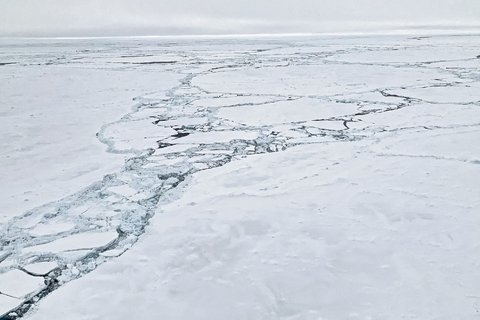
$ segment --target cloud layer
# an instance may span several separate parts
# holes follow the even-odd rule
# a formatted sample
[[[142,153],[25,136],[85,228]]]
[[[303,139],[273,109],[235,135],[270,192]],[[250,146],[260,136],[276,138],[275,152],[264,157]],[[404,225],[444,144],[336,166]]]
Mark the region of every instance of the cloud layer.
[[[235,1],[219,0],[135,0],[0,0],[0,36],[101,36],[124,35],[214,34],[249,33],[342,32],[383,30],[407,27],[442,26],[463,28],[480,25],[480,1],[476,0],[275,0],[239,0]]]

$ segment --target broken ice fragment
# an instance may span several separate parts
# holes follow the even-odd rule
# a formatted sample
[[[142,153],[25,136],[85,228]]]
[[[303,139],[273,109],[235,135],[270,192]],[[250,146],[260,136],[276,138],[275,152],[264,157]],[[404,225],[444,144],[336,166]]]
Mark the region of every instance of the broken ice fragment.
[[[115,231],[111,231],[107,232],[87,233],[76,234],[68,237],[58,239],[46,244],[39,245],[25,248],[24,251],[29,252],[58,252],[76,250],[95,248],[99,247],[104,246],[116,239],[118,235]]]
[[[12,270],[2,274],[0,274],[0,292],[7,295],[19,298],[22,298],[30,293],[35,291],[44,286],[44,281],[43,277],[39,277],[31,276],[24,272],[16,269],[17,270]]]

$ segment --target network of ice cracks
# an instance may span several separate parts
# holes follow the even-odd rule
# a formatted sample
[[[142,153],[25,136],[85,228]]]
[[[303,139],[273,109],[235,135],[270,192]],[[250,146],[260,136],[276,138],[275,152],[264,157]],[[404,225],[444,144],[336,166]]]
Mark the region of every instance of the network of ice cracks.
[[[233,160],[255,154],[281,151],[300,144],[329,143],[345,140],[373,139],[380,134],[396,134],[401,131],[428,130],[445,130],[461,127],[476,127],[478,123],[431,126],[424,124],[395,128],[375,121],[377,116],[404,108],[412,108],[419,104],[440,105],[450,102],[413,94],[424,89],[458,87],[478,87],[480,76],[476,67],[479,59],[474,53],[478,48],[471,45],[466,54],[458,50],[443,60],[409,61],[409,52],[443,50],[427,38],[411,38],[387,44],[378,43],[373,45],[336,43],[280,39],[262,40],[197,40],[187,46],[172,42],[162,42],[157,45],[144,45],[131,41],[90,50],[59,50],[16,58],[16,64],[111,64],[111,68],[150,68],[152,72],[173,71],[182,75],[181,81],[167,92],[136,97],[131,112],[101,128],[96,136],[111,153],[123,153],[129,156],[122,170],[107,175],[101,180],[72,195],[29,211],[0,226],[0,277],[16,279],[19,289],[21,281],[30,284],[17,292],[0,291],[2,296],[17,300],[13,310],[0,310],[0,319],[14,319],[22,316],[42,298],[63,285],[93,271],[100,265],[116,258],[132,247],[141,236],[158,206],[179,196],[190,176],[196,172],[221,166]],[[414,81],[390,81],[374,83],[341,83],[319,94],[298,88],[284,91],[252,90],[256,84],[244,84],[249,90],[219,90],[212,90],[215,84],[203,86],[197,78],[220,75],[219,79],[228,80],[230,74],[266,69],[274,80],[276,70],[326,70],[331,65],[347,73],[366,70],[388,74],[391,70],[420,73]],[[305,112],[302,104],[306,99],[317,108],[332,104],[345,111],[328,113],[321,117],[293,117],[292,121],[236,121],[228,117],[229,112],[244,113],[254,109],[278,104]],[[397,61],[365,59],[372,56],[378,58],[396,52],[403,53]],[[479,108],[479,100],[454,102],[459,105]],[[158,130],[170,132],[168,137],[155,139]],[[301,77],[310,77],[309,71],[302,71]]]

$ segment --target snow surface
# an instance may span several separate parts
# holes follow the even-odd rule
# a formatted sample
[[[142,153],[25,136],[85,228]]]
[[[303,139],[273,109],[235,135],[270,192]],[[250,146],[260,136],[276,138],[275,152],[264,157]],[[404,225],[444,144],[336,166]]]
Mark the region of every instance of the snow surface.
[[[300,37],[241,39],[142,39],[30,40],[1,40],[0,45],[0,95],[3,101],[0,113],[2,191],[0,195],[0,313],[7,319],[27,318],[36,319],[313,319],[333,320],[354,319],[477,319],[480,312],[480,183],[480,151],[479,36],[379,37]]]

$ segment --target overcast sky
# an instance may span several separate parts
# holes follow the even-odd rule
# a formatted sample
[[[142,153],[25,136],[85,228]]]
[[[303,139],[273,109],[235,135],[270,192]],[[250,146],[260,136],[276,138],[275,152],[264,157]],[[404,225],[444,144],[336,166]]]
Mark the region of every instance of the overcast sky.
[[[416,26],[450,26],[463,28],[480,25],[480,0],[237,0],[233,1],[225,0],[0,0],[0,36],[88,36],[143,35],[260,33],[333,32],[374,31]]]

